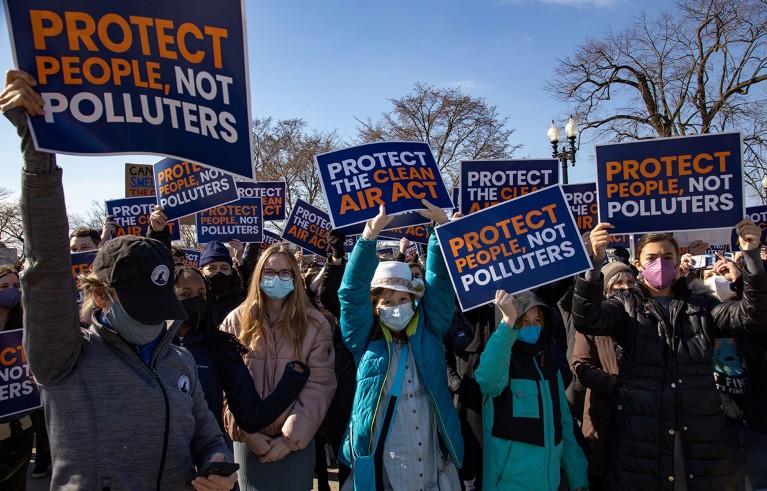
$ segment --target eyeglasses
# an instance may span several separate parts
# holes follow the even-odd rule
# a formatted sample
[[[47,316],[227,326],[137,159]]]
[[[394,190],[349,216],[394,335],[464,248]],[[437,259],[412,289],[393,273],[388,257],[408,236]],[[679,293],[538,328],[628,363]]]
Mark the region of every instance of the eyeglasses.
[[[261,276],[265,279],[272,279],[276,276],[283,280],[291,280],[294,276],[292,270],[282,270],[278,272],[270,269],[264,269]]]

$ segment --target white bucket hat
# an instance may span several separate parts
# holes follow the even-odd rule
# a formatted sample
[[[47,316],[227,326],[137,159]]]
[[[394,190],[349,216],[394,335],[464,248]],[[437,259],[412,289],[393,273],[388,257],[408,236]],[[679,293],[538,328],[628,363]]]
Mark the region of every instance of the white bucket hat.
[[[418,294],[412,287],[412,276],[410,268],[406,263],[395,261],[384,261],[379,264],[376,270],[373,278],[371,282],[371,290],[374,288],[385,288],[414,294]]]

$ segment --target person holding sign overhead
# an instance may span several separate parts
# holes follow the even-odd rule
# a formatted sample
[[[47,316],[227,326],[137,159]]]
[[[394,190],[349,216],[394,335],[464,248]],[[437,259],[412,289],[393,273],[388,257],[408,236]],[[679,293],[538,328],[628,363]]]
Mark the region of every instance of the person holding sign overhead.
[[[619,371],[611,423],[606,449],[604,484],[610,490],[680,489],[723,490],[736,488],[725,417],[712,373],[715,338],[760,333],[767,331],[767,274],[759,255],[761,229],[746,218],[735,226],[745,259],[743,299],[723,303],[711,295],[692,292],[684,279],[676,281],[681,256],[678,244],[670,233],[648,233],[637,242],[635,264],[642,276],[636,288],[622,291],[604,300],[601,267],[609,241],[610,223],[599,223],[590,234],[594,258],[594,269],[577,278],[572,309],[574,327],[586,335],[611,336],[615,342]]]
[[[459,490],[461,486],[457,471],[463,460],[463,442],[458,418],[447,383],[447,370],[442,339],[449,330],[453,317],[455,295],[435,233],[430,236],[426,267],[424,296],[416,306],[411,271],[407,264],[394,261],[379,262],[376,252],[377,236],[392,219],[381,204],[378,216],[368,222],[349,258],[339,293],[342,335],[357,364],[357,385],[351,417],[341,458],[352,470],[352,478],[346,481],[343,490],[422,489]],[[440,225],[448,222],[445,212],[423,199],[422,215]]]
[[[588,488],[587,461],[574,436],[572,419],[565,393],[565,386],[555,360],[554,323],[550,309],[532,292],[521,292],[514,297],[503,290],[497,290],[495,302],[504,318],[488,341],[475,373],[476,380],[483,395],[483,484],[496,490],[521,490],[554,491],[559,488],[561,471],[565,472],[570,489],[578,491]]]
[[[35,150],[26,115],[38,117],[44,114],[42,98],[33,89],[37,82],[26,72],[9,70],[0,100],[0,109],[18,130],[23,155],[21,208],[28,263],[22,281],[25,318],[24,348],[45,404],[53,461],[51,489],[186,489],[190,484],[199,491],[231,489],[236,482],[236,475],[195,477],[195,468],[232,460],[219,428],[207,406],[191,354],[170,344],[177,328],[186,315],[173,290],[171,254],[159,241],[133,236],[114,238],[97,253],[92,273],[82,278],[89,328],[81,330],[71,273],[67,221],[61,170],[56,164],[55,155]]]

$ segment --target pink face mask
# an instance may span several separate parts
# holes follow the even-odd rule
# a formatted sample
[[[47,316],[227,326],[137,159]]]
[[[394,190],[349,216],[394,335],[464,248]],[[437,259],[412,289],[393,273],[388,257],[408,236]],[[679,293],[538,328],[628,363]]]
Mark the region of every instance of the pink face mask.
[[[674,262],[661,258],[658,258],[643,265],[642,276],[647,284],[655,290],[663,290],[670,286],[677,275],[677,266]]]

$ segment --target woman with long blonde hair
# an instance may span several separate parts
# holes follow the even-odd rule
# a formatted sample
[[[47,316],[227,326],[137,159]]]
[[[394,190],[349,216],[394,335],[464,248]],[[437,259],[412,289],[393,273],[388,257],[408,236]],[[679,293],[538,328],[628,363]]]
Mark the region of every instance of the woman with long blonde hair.
[[[272,392],[281,378],[286,364],[293,359],[303,361],[312,370],[309,379],[297,400],[288,410],[258,433],[248,434],[242,432],[228,417],[228,428],[235,443],[235,460],[240,463],[239,482],[244,490],[311,490],[314,465],[313,437],[324,418],[335,390],[334,357],[331,328],[322,314],[310,305],[303,288],[301,274],[293,254],[284,244],[275,244],[263,252],[255,268],[245,302],[231,313],[221,325],[221,329],[234,334],[248,350],[245,360],[260,396],[264,398]]]

